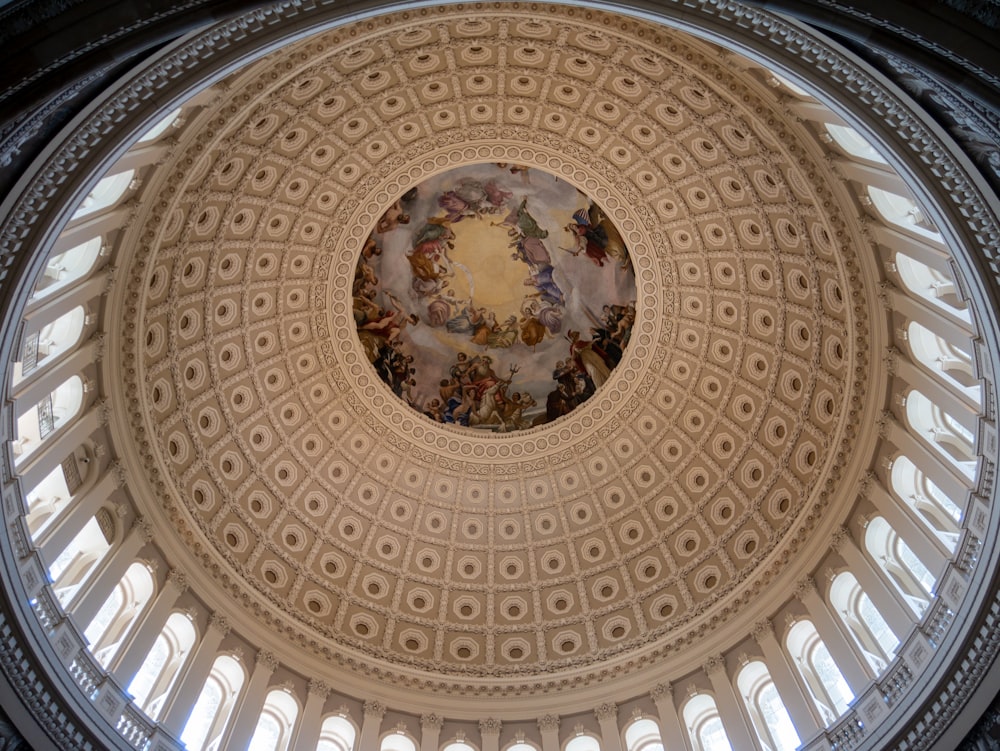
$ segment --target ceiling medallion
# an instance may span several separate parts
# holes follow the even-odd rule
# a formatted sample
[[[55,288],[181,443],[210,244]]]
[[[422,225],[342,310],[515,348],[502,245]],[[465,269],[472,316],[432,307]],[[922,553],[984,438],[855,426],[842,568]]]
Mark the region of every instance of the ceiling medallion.
[[[353,313],[361,348],[383,382],[410,407],[438,423],[503,433],[546,424],[573,411],[603,386],[627,348],[635,321],[636,286],[632,263],[624,238],[600,205],[561,178],[532,166],[497,162],[466,165],[437,174],[405,192],[383,213],[364,245],[356,267],[353,288]]]

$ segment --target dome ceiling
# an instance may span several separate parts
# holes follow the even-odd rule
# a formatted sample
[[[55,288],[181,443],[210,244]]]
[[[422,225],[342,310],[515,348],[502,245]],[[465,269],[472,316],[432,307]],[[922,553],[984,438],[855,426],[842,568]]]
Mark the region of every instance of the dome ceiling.
[[[364,670],[374,660],[436,691],[487,675],[497,695],[541,674],[676,653],[758,597],[805,541],[835,492],[869,371],[866,354],[852,332],[867,325],[856,263],[835,196],[797,129],[732,56],[680,33],[618,17],[553,5],[533,14],[511,9],[470,14],[447,7],[400,13],[312,37],[233,77],[195,135],[177,146],[128,268],[129,314],[121,343],[127,384],[124,401],[146,474],[185,546],[237,604],[309,654]],[[617,279],[573,315],[594,314],[579,338],[588,340],[604,305],[635,302],[634,325],[620,361],[590,399],[548,423],[477,431],[419,414],[378,373],[355,315],[356,272],[369,238],[401,233],[403,254],[428,218],[448,209],[428,199],[475,176],[484,193],[489,172],[509,194],[494,221],[502,223],[529,192],[560,183],[579,204],[530,210],[534,217],[550,216],[552,265]],[[569,253],[573,213],[591,202],[613,224],[629,252],[636,291],[621,264]],[[571,327],[548,335],[567,359]],[[385,228],[401,210],[411,214],[410,225]]]

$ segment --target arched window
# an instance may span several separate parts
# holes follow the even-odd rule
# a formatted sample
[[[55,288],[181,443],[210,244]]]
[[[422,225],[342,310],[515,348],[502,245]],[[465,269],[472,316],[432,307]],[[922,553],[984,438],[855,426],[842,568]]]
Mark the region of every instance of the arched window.
[[[895,655],[899,642],[887,623],[862,588],[853,574],[845,571],[835,577],[831,585],[830,596],[831,604],[876,673],[881,673]]]
[[[975,400],[976,404],[981,404],[981,387],[974,373],[971,354],[956,343],[948,341],[934,333],[918,322],[912,320],[907,327],[907,340],[915,358],[943,381]]]
[[[83,306],[77,306],[50,323],[45,325],[38,331],[30,334],[25,338],[21,353],[21,359],[13,369],[12,385],[16,385],[28,375],[52,363],[61,354],[73,348],[79,341],[86,322],[86,314]]]
[[[457,741],[446,744],[441,751],[476,751],[476,749],[468,743],[461,741]]]
[[[380,746],[380,751],[417,751],[417,746],[415,742],[404,733],[398,731],[387,735],[382,740]]]
[[[89,578],[108,551],[115,538],[115,522],[110,512],[102,508],[97,514],[86,523],[49,567],[49,572],[57,598],[64,608],[68,606],[79,589]]]
[[[75,281],[84,277],[95,267],[102,253],[103,241],[102,236],[96,236],[68,250],[50,257],[43,272],[36,282],[31,299],[34,301],[51,295],[58,291],[67,287]]]
[[[626,751],[664,751],[658,724],[649,718],[640,718],[630,723],[626,728],[624,734]]]
[[[151,719],[156,719],[169,692],[195,641],[196,633],[189,616],[176,612],[170,615],[139,670],[127,688],[128,693],[132,695],[137,706],[144,710]]]
[[[182,108],[178,107],[170,112],[154,125],[139,138],[136,144],[143,144],[148,143],[156,139],[172,127],[180,114]]]
[[[786,647],[818,709],[827,725],[831,724],[849,708],[849,703],[854,697],[853,693],[816,630],[814,625],[809,620],[800,620],[790,628],[786,637]]]
[[[578,735],[567,742],[564,747],[564,751],[601,751],[601,747],[599,741],[594,737],[590,735]]]
[[[84,632],[90,646],[90,650],[101,665],[107,668],[133,626],[138,620],[139,615],[152,596],[155,587],[148,566],[139,562],[133,562]]]
[[[16,464],[22,463],[30,455],[50,436],[77,416],[83,403],[83,380],[74,374],[43,399],[17,418],[17,436],[12,445]]]
[[[893,493],[916,513],[921,522],[940,539],[952,552],[956,549],[959,537],[959,524],[962,513],[961,508],[951,499],[921,470],[907,457],[899,456],[893,462],[890,475],[890,483]]]
[[[958,296],[956,286],[952,278],[933,268],[903,253],[896,253],[895,258],[895,265],[904,286],[916,296],[928,301],[934,306],[960,318],[965,321],[971,320],[966,303]]]
[[[921,616],[928,606],[936,579],[883,517],[876,517],[869,521],[865,531],[864,546],[876,563],[886,574],[914,611],[917,616]]]
[[[759,660],[753,660],[743,667],[737,676],[737,686],[742,696],[753,727],[764,748],[776,751],[793,751],[801,744],[798,734],[772,680],[765,663]]]
[[[720,716],[714,698],[708,694],[697,694],[685,703],[682,714],[694,751],[733,751]]]
[[[883,164],[888,164],[881,154],[857,131],[850,127],[829,123],[825,127],[832,138],[848,155],[860,159]]]
[[[67,481],[65,466],[75,463],[76,459],[75,455],[70,457],[53,470],[34,488],[26,496],[28,514],[26,520],[32,538],[35,542],[51,521],[57,517],[71,499],[72,492]],[[79,485],[79,474],[74,466],[70,466],[72,470]]]
[[[524,741],[517,741],[507,746],[503,751],[539,751],[539,749],[534,745]]]
[[[75,220],[92,214],[112,206],[117,203],[129,188],[133,178],[134,170],[127,170],[120,173],[109,175],[101,179],[84,200],[70,219]]]
[[[326,718],[322,723],[320,737],[316,751],[353,751],[356,735],[356,728],[350,720],[343,716],[337,715]]]
[[[911,198],[894,193],[872,186],[867,186],[867,192],[875,208],[884,220],[921,236],[931,238],[939,241],[942,239],[935,226],[916,203]]]
[[[281,689],[275,689],[268,692],[252,738],[246,751],[284,751],[288,749],[299,708],[293,696]]]
[[[236,659],[228,655],[221,655],[215,659],[210,673],[193,707],[180,738],[188,751],[200,751],[217,748],[219,742],[234,708],[245,679],[245,671]]]
[[[970,430],[935,404],[919,391],[914,389],[906,394],[906,417],[913,430],[924,437],[933,446],[953,465],[971,478],[975,475],[976,457],[974,445],[975,439]]]

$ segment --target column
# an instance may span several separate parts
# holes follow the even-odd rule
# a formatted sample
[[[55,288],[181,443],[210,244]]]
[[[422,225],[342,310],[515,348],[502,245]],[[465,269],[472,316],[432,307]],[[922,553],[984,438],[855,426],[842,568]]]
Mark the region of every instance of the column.
[[[499,751],[500,734],[502,728],[502,724],[500,720],[493,718],[489,718],[479,721],[479,726],[482,739],[482,751]]]
[[[944,544],[937,535],[930,531],[915,509],[909,512],[904,508],[903,502],[898,500],[877,480],[869,483],[867,490],[867,496],[893,528],[932,573],[940,574],[949,559]]]
[[[736,694],[727,672],[724,658],[720,655],[709,657],[703,667],[711,682],[716,703],[726,733],[733,748],[742,749],[754,749],[757,745],[756,734],[751,732],[747,725]]]
[[[262,650],[257,653],[254,668],[243,696],[231,718],[227,732],[223,734],[223,739],[218,748],[237,749],[246,749],[255,731],[268,691],[270,679],[278,664],[276,657],[270,651]]]
[[[421,716],[421,736],[420,751],[438,751],[440,740],[440,734],[443,724],[443,718],[436,714],[432,713]]]
[[[654,686],[649,695],[657,708],[661,738],[663,745],[666,749],[682,751],[690,748],[687,736],[679,717],[673,697],[672,686],[668,682]]]
[[[801,742],[805,743],[821,729],[821,719],[815,711],[811,702],[803,692],[793,673],[784,652],[777,641],[771,620],[763,619],[753,626],[753,636],[762,649],[769,674],[795,727]]]
[[[37,548],[45,561],[54,561],[90,519],[94,517],[100,507],[120,485],[117,475],[109,468],[97,482],[77,498],[71,500],[69,504],[47,528],[37,542]]]
[[[902,599],[893,587],[889,586],[876,570],[869,558],[856,545],[849,531],[841,527],[832,537],[832,546],[846,562],[849,571],[853,573],[861,587],[888,624],[897,638],[902,642],[909,633],[915,621],[904,606]]]
[[[79,590],[66,609],[72,615],[81,628],[86,628],[124,575],[128,568],[137,558],[139,552],[153,537],[152,526],[145,520],[138,517],[119,546],[108,553],[108,559],[96,574],[91,582]]]
[[[178,598],[187,588],[185,575],[177,570],[171,570],[162,588],[157,594],[148,612],[109,667],[109,672],[114,674],[120,685],[127,686],[139,670],[161,632]]]
[[[302,749],[306,751],[311,751],[316,748],[319,742],[323,717],[323,711],[331,688],[322,680],[313,678],[309,680],[307,697],[304,709],[299,718],[295,732],[289,745],[289,749]]]
[[[196,702],[210,674],[220,644],[230,630],[230,626],[225,617],[213,613],[209,618],[206,630],[178,680],[174,695],[165,705],[161,725],[175,737],[179,737]]]
[[[541,735],[542,747],[542,751],[560,751],[559,736],[559,716],[548,714],[538,719],[538,725]]]
[[[617,704],[611,703],[604,703],[595,708],[594,713],[600,728],[602,740],[601,747],[603,751],[624,751],[617,720],[618,712]]]
[[[805,606],[816,630],[855,696],[860,696],[871,680],[867,666],[856,652],[841,629],[840,625],[834,618],[816,589],[815,583],[812,577],[805,577],[797,584],[796,595]]]
[[[381,702],[369,700],[364,702],[363,709],[363,721],[358,745],[358,749],[377,749],[379,745],[379,739],[382,720],[386,712],[386,708]]]

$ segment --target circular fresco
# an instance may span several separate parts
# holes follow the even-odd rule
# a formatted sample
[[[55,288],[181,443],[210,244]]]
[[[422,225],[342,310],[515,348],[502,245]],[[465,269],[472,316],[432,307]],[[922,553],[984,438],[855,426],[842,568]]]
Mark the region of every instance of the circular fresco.
[[[609,377],[628,344],[635,317],[635,280],[629,254],[621,235],[599,205],[564,180],[536,168],[510,164],[476,164],[454,169],[430,178],[401,196],[381,217],[366,242],[356,269],[353,308],[359,339],[372,366],[394,393],[417,411],[438,422],[482,430],[509,432],[544,424],[569,413],[593,395]]]

